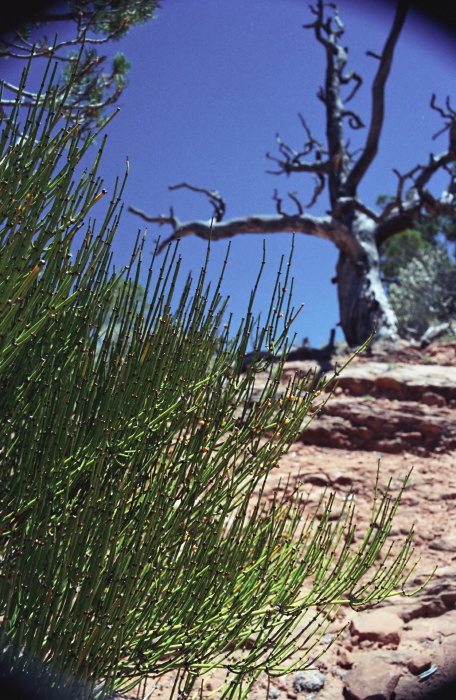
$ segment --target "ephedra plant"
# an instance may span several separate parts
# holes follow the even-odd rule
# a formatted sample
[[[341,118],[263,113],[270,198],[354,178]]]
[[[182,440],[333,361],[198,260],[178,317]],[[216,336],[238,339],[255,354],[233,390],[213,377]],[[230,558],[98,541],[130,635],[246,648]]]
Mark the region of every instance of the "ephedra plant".
[[[410,534],[397,554],[389,556],[388,533],[400,499],[374,491],[371,522],[358,525],[366,534],[355,545],[353,500],[348,500],[339,520],[329,520],[333,496],[321,504],[318,516],[311,514],[298,488],[293,498],[266,505],[261,497],[266,478],[318,408],[314,404],[325,380],[295,376],[281,393],[279,387],[293,313],[289,293],[289,264],[283,260],[264,320],[255,320],[251,312],[256,285],[243,321],[233,328],[217,283],[212,290],[205,280],[205,269],[175,299],[181,261],[173,244],[162,258],[153,255],[143,290],[139,285],[145,239],[139,235],[129,264],[119,273],[112,272],[110,246],[119,222],[122,185],[118,181],[106,197],[97,172],[103,146],[96,152],[92,138],[80,141],[75,125],[66,124],[52,91],[52,76],[26,117],[15,107],[3,122],[0,145],[1,231],[0,270],[1,305],[0,324],[1,479],[0,500],[0,658],[2,675],[24,679],[51,698],[103,698],[174,670],[177,675],[172,697],[204,696],[200,676],[218,667],[227,673],[219,698],[242,698],[262,670],[271,676],[307,666],[315,656],[314,647],[338,605],[370,606],[402,590],[412,551]],[[258,370],[269,373],[261,395],[253,394]],[[259,356],[243,371],[244,354],[254,346]],[[281,359],[274,362],[259,358],[262,347]],[[110,199],[98,224],[90,215]],[[94,162],[83,171],[79,165],[92,155]]]

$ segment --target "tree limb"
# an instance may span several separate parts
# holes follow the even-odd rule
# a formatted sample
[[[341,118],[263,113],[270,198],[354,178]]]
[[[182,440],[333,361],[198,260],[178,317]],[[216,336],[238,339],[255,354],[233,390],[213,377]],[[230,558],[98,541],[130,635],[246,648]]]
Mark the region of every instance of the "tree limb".
[[[79,46],[83,43],[86,45],[94,45],[103,44],[115,38],[116,34],[113,32],[105,37],[98,39],[78,35],[75,39],[60,41],[51,46],[46,46],[44,43],[37,46],[24,40],[22,45],[2,40],[3,45],[9,48],[2,48],[0,52],[0,56],[24,60],[28,60],[38,58],[54,58],[66,62],[71,62],[73,59],[67,55],[58,53],[60,49],[75,46]],[[16,53],[20,51],[24,53]]]
[[[296,192],[288,192],[288,196],[294,201],[297,207],[299,215],[303,215],[304,213],[303,208],[301,203],[298,198]]]
[[[350,110],[343,110],[341,114],[342,117],[348,117],[349,125],[351,129],[355,130],[360,129],[365,127],[364,123],[358,114]]]
[[[282,158],[271,156],[270,153],[266,153],[266,157],[280,166],[279,170],[275,171],[266,171],[271,174],[290,174],[294,172],[298,172],[325,173],[329,172],[330,164],[330,160],[322,160],[322,156],[328,153],[324,149],[323,144],[313,136],[303,116],[299,112],[298,116],[307,135],[307,139],[302,150],[298,151],[295,150],[280,138],[279,134],[276,134],[276,142]],[[304,162],[300,160],[313,152],[315,152],[315,159],[314,163]]]
[[[401,174],[397,169],[393,170],[398,179],[398,185],[395,197],[387,204],[381,216],[381,220],[385,222],[399,215],[405,214],[409,217],[420,218],[427,215],[433,217],[443,216],[456,218],[456,187],[454,165],[456,161],[456,111],[452,110],[448,97],[446,101],[446,110],[436,105],[434,94],[431,100],[431,108],[438,112],[444,119],[446,123],[434,136],[436,137],[448,130],[449,136],[448,149],[439,155],[430,154],[427,165],[418,165],[405,174]],[[426,188],[434,174],[442,169],[449,173],[450,179],[448,189],[442,193],[439,198],[434,197]],[[406,182],[410,182],[408,189],[404,195]],[[379,241],[384,239],[381,232]]]
[[[349,71],[346,75],[341,77],[341,84],[347,85],[352,79],[355,83],[351,93],[345,98],[345,103],[349,102],[355,95],[361,86],[363,81],[359,75],[353,71]]]
[[[262,215],[234,218],[224,222],[211,220],[182,222],[174,215],[174,211],[170,209],[170,215],[149,216],[141,210],[131,206],[127,210],[147,221],[161,225],[168,224],[172,226],[174,232],[160,244],[158,252],[162,251],[170,242],[189,235],[195,235],[206,240],[220,240],[233,237],[238,234],[251,233],[267,234],[289,232],[303,233],[326,239],[332,242],[341,250],[354,257],[362,253],[361,246],[350,234],[347,228],[342,224],[334,220],[331,216],[317,217],[300,213],[292,215],[283,213],[281,209],[281,201],[276,194],[277,209],[279,213],[275,215]],[[212,191],[183,184],[194,191],[205,192],[212,199]],[[295,196],[291,192],[291,198],[296,202]]]
[[[372,87],[372,97],[371,120],[365,146],[359,159],[352,168],[347,180],[347,192],[355,193],[358,185],[371,164],[377,153],[380,136],[384,120],[384,99],[385,87],[389,74],[396,45],[406,17],[409,4],[408,0],[398,0],[398,3],[393,23],[382,54],[379,58],[380,63]]]
[[[448,150],[438,156],[430,154],[427,166],[419,166],[420,172],[413,185],[418,191],[421,194],[425,185],[427,184],[436,171],[442,168],[447,169],[448,166],[456,161],[456,112],[451,107],[449,97],[446,98],[446,111],[436,105],[435,98],[435,94],[433,94],[431,100],[430,106],[442,116],[446,122],[443,128],[434,135],[434,139],[446,131],[449,132]]]
[[[314,192],[312,198],[306,206],[306,208],[311,208],[316,202],[319,196],[323,192],[325,185],[325,178],[321,173],[316,173],[316,179]]]
[[[405,212],[400,212],[390,216],[379,224],[376,230],[375,237],[375,241],[378,249],[387,240],[393,236],[413,228],[416,218],[413,213]]]
[[[336,218],[343,215],[343,210],[355,210],[365,214],[368,218],[377,223],[381,222],[381,217],[372,210],[357,199],[352,197],[340,197],[337,201],[336,208],[331,213]]]
[[[226,210],[226,205],[224,200],[221,196],[218,191],[197,187],[185,182],[169,187],[170,190],[175,190],[185,188],[195,192],[199,192],[205,194],[209,197],[210,202],[214,208],[213,220],[217,222],[222,220]]]
[[[322,143],[314,138],[303,116],[299,113],[301,123],[307,134],[307,140],[304,145],[304,149],[300,152],[295,151],[287,144],[281,140],[277,133],[276,139],[280,152],[284,159],[278,158],[267,153],[266,157],[279,165],[279,169],[274,171],[270,170],[265,172],[276,175],[285,174],[289,175],[294,172],[307,172],[316,174],[316,181],[314,191],[311,199],[305,208],[309,208],[314,205],[325,186],[325,175],[329,173],[333,164],[328,160],[322,160],[322,156],[327,153],[324,149]],[[313,163],[303,162],[300,159],[313,151],[315,151],[315,160]],[[303,206],[299,201],[299,207]]]

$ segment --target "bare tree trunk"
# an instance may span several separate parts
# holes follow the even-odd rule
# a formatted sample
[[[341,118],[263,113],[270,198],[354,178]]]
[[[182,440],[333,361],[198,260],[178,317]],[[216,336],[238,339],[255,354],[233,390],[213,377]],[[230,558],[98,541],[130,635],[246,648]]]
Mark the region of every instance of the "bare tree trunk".
[[[358,253],[354,255],[340,247],[337,271],[338,296],[341,326],[348,344],[353,347],[360,346],[375,331],[377,340],[394,341],[398,339],[396,317],[390,305],[381,282],[379,253],[375,236],[377,228],[372,220],[360,212],[351,213],[346,224],[350,229],[351,234],[358,244]]]
[[[396,320],[383,289],[378,268],[378,257],[375,266],[367,256],[365,260],[351,258],[341,251],[337,265],[338,296],[340,315],[340,324],[348,344],[352,347],[360,346],[375,329],[376,339],[393,341],[398,339]]]

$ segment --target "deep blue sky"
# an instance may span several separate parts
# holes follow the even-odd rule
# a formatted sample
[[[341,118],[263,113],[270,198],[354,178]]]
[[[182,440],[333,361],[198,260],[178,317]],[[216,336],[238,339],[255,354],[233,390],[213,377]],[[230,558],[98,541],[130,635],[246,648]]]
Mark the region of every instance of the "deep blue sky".
[[[110,191],[116,174],[124,171],[126,156],[130,161],[130,174],[124,201],[153,215],[167,212],[172,203],[180,220],[209,219],[213,210],[203,195],[183,191],[169,192],[168,186],[185,180],[197,186],[219,190],[227,202],[227,218],[251,214],[274,214],[273,188],[277,187],[285,202],[287,190],[296,191],[304,204],[314,191],[312,177],[304,174],[287,177],[267,175],[266,151],[276,154],[275,132],[292,146],[300,149],[305,136],[296,113],[301,111],[316,137],[324,140],[324,111],[316,93],[324,78],[324,50],[302,25],[313,20],[306,0],[164,0],[155,20],[142,27],[133,29],[127,38],[109,47],[112,54],[121,49],[132,63],[128,86],[121,101],[121,111],[108,128],[109,137],[101,170]],[[431,136],[443,126],[437,114],[429,109],[430,94],[436,91],[440,105],[455,89],[456,43],[413,14],[408,19],[397,49],[386,97],[386,117],[379,155],[358,192],[366,204],[374,207],[378,194],[393,193],[398,182],[392,168],[405,172],[446,147],[444,136],[433,142]],[[325,343],[338,318],[336,287],[331,284],[338,253],[331,243],[300,234],[296,238],[293,272],[295,279],[294,302],[306,304],[294,326],[299,341],[306,335],[314,347]],[[345,45],[349,47],[349,67],[363,76],[364,85],[350,104],[368,122],[370,107],[370,82],[378,63],[364,54],[367,49],[381,52],[395,9],[389,3],[339,0],[341,15],[346,25]],[[239,319],[248,301],[253,277],[262,259],[262,236],[246,235],[234,238],[223,292],[230,296],[230,308]],[[267,273],[255,310],[268,309],[268,289],[273,285],[279,257],[290,249],[290,233],[267,237]],[[115,259],[119,265],[126,263],[137,229],[146,227],[139,218],[125,212],[115,244]],[[183,280],[190,269],[196,274],[205,258],[206,243],[189,236],[179,244],[183,260]],[[225,255],[227,242],[213,243],[210,273],[215,278]],[[171,228],[149,225],[146,251],[151,251],[158,233],[168,236]],[[323,196],[310,212],[316,215],[325,215],[327,200]],[[366,131],[352,133],[352,146],[362,145]],[[9,78],[15,69],[11,60],[6,70]]]

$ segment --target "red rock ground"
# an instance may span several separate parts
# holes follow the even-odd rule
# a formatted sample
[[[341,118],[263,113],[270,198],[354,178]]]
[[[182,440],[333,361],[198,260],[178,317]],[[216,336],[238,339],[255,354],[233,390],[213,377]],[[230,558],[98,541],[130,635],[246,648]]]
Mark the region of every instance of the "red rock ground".
[[[357,612],[348,607],[338,616],[329,632],[334,633],[346,626],[337,642],[330,646],[319,662],[319,670],[294,673],[272,681],[269,691],[269,698],[332,700],[417,700],[427,697],[452,678],[456,665],[456,420],[456,393],[455,344],[421,349],[402,347],[395,354],[378,352],[355,360],[346,371],[338,394],[331,402],[338,401],[339,411],[330,410],[315,421],[314,434],[307,430],[281,461],[281,468],[270,475],[266,497],[270,499],[280,480],[289,475],[311,488],[312,498],[316,503],[326,485],[334,491],[340,504],[350,490],[355,494],[357,521],[362,524],[369,521],[378,458],[381,462],[380,479],[384,486],[391,477],[393,491],[397,491],[412,466],[412,475],[395,518],[391,538],[401,544],[411,525],[415,526],[415,558],[421,559],[413,578],[417,584],[437,566],[435,576],[422,592],[413,598],[394,597],[373,610]],[[156,685],[151,700],[167,700],[171,697],[172,675],[150,683],[148,693]],[[266,679],[261,678],[248,696],[249,700],[263,700],[267,695]],[[207,679],[202,697],[206,697],[217,688],[218,679]],[[299,363],[289,363],[287,373],[302,369]],[[326,635],[319,646],[323,649],[333,637]],[[364,449],[354,449],[362,440]],[[139,697],[130,693],[127,698]]]

